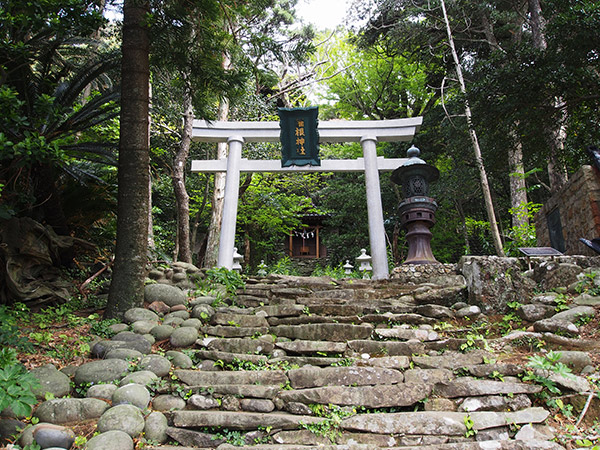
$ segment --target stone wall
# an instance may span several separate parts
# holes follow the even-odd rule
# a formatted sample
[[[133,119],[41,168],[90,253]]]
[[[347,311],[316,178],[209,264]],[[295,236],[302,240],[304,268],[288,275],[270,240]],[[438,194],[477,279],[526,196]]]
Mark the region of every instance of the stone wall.
[[[550,198],[536,216],[535,220],[537,236],[537,245],[544,247],[553,247],[565,254],[572,255],[580,255],[597,256],[594,252],[579,241],[579,238],[591,239],[600,236],[600,177],[596,170],[589,166],[582,166],[578,172],[572,176],[567,184],[561,191]],[[555,224],[549,226],[549,222]]]

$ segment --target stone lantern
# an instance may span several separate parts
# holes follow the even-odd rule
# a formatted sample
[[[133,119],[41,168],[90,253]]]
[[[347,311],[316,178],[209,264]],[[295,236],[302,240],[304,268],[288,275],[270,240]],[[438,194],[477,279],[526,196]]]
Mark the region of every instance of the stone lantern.
[[[366,249],[361,249],[361,255],[356,258],[356,260],[359,265],[358,269],[363,275],[363,279],[368,279],[371,271],[372,271],[371,260],[372,262],[372,257],[366,254]]]
[[[346,260],[346,264],[343,266],[344,272],[347,275],[351,275],[354,268],[350,263],[349,260]]]
[[[236,271],[240,274],[242,272],[242,268],[241,264],[243,261],[243,256],[238,253],[238,251],[237,247],[234,247],[233,258],[233,263],[232,270]]]
[[[432,236],[430,229],[435,223],[435,214],[438,205],[435,200],[429,196],[429,184],[439,178],[439,170],[419,158],[420,150],[413,145],[407,152],[408,161],[392,173],[391,181],[402,186],[403,199],[398,208],[401,224],[407,231],[406,236],[409,248],[407,257],[403,264],[439,264],[432,253],[430,244]]]
[[[264,261],[265,260],[261,260],[261,262],[258,266],[258,276],[259,276],[263,277],[267,275],[267,270],[266,272],[267,266]]]

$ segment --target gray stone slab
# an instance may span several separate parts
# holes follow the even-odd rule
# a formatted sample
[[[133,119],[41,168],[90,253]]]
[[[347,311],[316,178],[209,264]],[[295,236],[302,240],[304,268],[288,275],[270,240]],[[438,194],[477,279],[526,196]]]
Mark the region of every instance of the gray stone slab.
[[[310,340],[324,340],[338,342],[345,342],[349,340],[360,339],[366,339],[370,337],[373,329],[372,325],[366,324],[356,325],[341,323],[322,323],[320,324],[307,324],[295,326],[290,326],[280,325],[272,328],[270,331],[279,337],[285,337],[293,339]]]
[[[215,339],[210,341],[207,346],[209,350],[225,352],[235,352],[247,354],[269,354],[273,351],[274,347],[272,343],[257,339],[243,338],[225,338],[221,339]]]
[[[301,424],[312,424],[322,422],[323,419],[307,416],[302,416],[283,413],[261,413],[218,411],[175,411],[172,415],[173,423],[175,427],[188,428],[211,427],[220,427],[232,430],[254,430],[260,427],[270,427],[288,430],[301,428]]]
[[[440,356],[414,356],[413,359],[414,364],[422,368],[431,368],[429,369],[443,368],[453,370],[464,367],[483,363],[484,353],[477,351],[465,353],[451,352],[447,352]]]
[[[230,371],[214,372],[187,370],[175,370],[175,375],[184,383],[189,386],[205,386],[233,384],[242,384],[279,385],[286,384],[288,379],[283,371]]]
[[[268,358],[264,355],[258,355],[238,353],[234,353],[218,351],[199,350],[195,352],[196,358],[211,360],[216,361],[221,360],[228,363],[232,362],[235,359],[243,361],[250,361],[254,363],[258,363],[260,361],[266,361]]]
[[[375,333],[378,337],[386,339],[414,340],[425,341],[434,341],[439,339],[439,335],[436,331],[421,329],[412,329],[400,327],[394,327],[392,328],[379,328],[375,330]]]
[[[432,384],[433,385],[439,383],[448,382],[454,379],[455,377],[454,373],[450,370],[446,369],[411,369],[404,372],[405,382],[422,383]]]
[[[347,430],[376,433],[418,435],[454,435],[461,436],[465,434],[466,428],[464,420],[468,414],[473,421],[473,429],[478,430],[489,429],[511,424],[541,423],[550,415],[544,408],[530,408],[514,412],[480,412],[466,413],[439,411],[395,413],[387,414],[365,414],[353,416],[343,420],[342,427]]]
[[[287,374],[293,388],[297,389],[327,386],[352,386],[375,385],[382,384],[384,385],[402,383],[404,378],[402,372],[391,369],[368,367],[352,367],[304,368],[293,370],[289,370]]]
[[[217,325],[218,326],[204,326],[200,328],[200,331],[206,335],[222,337],[250,337],[256,335],[260,335],[268,333],[269,329],[266,327],[237,327]]]
[[[332,386],[279,392],[279,398],[286,402],[296,402],[308,404],[316,403],[321,404],[334,404],[342,406],[363,406],[369,408],[376,408],[406,406],[410,406],[427,397],[431,392],[432,386],[426,384],[406,383],[391,385],[367,386],[356,387]]]
[[[216,448],[226,440],[218,437],[213,434],[206,433],[190,430],[173,427],[167,427],[167,435],[182,445],[187,446],[205,448]],[[177,449],[182,447],[173,447]]]
[[[367,359],[362,359],[356,362],[356,365],[362,366],[379,367],[393,369],[407,369],[410,365],[410,358],[407,356],[383,356],[381,357],[375,357]]]
[[[485,395],[514,394],[526,393],[529,394],[537,393],[542,390],[542,386],[522,383],[518,382],[498,381],[493,380],[477,379],[469,377],[461,377],[452,381],[444,383],[440,383],[435,386],[435,393],[441,396],[448,398],[467,397]]]
[[[357,353],[367,353],[372,356],[410,356],[414,354],[420,354],[424,352],[424,346],[422,342],[418,341],[409,341],[405,342],[387,341],[356,340],[348,342],[349,348]]]
[[[212,392],[218,394],[232,395],[253,398],[260,398],[271,399],[275,398],[282,388],[280,385],[250,385],[246,384],[242,385],[212,385],[208,387],[206,386],[189,386],[190,389],[195,392],[202,393],[208,389]]]
[[[211,317],[211,325],[221,325],[237,327],[250,327],[254,328],[259,327],[268,327],[268,321],[263,317],[253,315],[241,314],[231,314],[218,312]]]
[[[277,342],[274,346],[289,352],[301,354],[326,353],[340,354],[344,353],[347,347],[346,343],[340,342],[317,341],[299,340],[286,342]]]
[[[284,356],[282,357],[274,358],[270,359],[271,362],[276,363],[281,361],[285,361],[293,365],[301,367],[307,365],[323,367],[331,366],[340,362],[343,361],[343,358],[322,356]]]
[[[275,305],[261,306],[256,308],[257,311],[264,311],[267,315],[267,317],[288,317],[299,316],[304,314],[304,305],[292,304],[282,304],[280,305]]]

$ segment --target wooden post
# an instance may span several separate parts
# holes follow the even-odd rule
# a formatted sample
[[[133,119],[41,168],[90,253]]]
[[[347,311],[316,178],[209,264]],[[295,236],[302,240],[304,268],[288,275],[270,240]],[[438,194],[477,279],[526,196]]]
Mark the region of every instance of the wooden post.
[[[316,227],[316,258],[319,259],[320,257],[320,248],[319,231],[320,227],[318,224]]]

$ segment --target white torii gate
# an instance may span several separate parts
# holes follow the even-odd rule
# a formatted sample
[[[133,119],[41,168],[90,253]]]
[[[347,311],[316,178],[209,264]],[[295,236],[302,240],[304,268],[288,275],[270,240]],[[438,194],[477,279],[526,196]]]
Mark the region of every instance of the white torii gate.
[[[401,119],[374,121],[332,121],[318,122],[319,143],[361,142],[364,157],[353,160],[322,160],[320,166],[299,166],[281,167],[281,160],[250,160],[241,158],[242,146],[244,142],[280,142],[280,129],[279,122],[210,122],[195,119],[193,129],[193,140],[203,142],[227,142],[229,146],[229,157],[217,160],[192,160],[192,172],[227,172],[223,214],[217,266],[232,269],[239,190],[240,172],[360,172],[364,171],[367,197],[369,234],[373,271],[373,279],[386,279],[389,275],[379,176],[379,171],[393,171],[405,162],[406,158],[388,159],[376,156],[376,142],[411,141],[422,123],[422,117]]]

